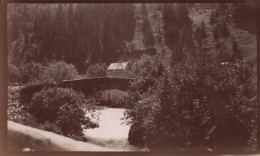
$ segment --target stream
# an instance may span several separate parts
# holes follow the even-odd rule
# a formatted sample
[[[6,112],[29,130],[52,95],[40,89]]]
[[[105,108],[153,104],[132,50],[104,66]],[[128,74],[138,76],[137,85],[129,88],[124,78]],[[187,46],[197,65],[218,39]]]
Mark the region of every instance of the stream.
[[[128,141],[128,135],[130,128],[131,125],[127,125],[124,119],[121,119],[124,117],[124,113],[126,109],[120,108],[104,108],[102,109],[96,110],[100,115],[98,120],[96,120],[99,124],[98,128],[91,129],[87,129],[83,130],[83,132],[88,140],[89,143],[91,143],[105,147],[113,149],[116,151],[137,151],[142,150],[139,148],[129,144]],[[85,115],[89,116],[88,114]]]

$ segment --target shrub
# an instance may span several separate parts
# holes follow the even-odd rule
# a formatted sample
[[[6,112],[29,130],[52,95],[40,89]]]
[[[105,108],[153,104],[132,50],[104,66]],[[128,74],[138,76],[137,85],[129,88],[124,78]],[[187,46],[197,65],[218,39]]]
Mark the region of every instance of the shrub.
[[[142,24],[142,28],[141,28],[144,35],[143,42],[145,46],[149,48],[153,48],[155,44],[154,38],[151,26],[147,18],[146,18]]]
[[[219,32],[219,28],[217,26],[213,28],[213,36],[216,41],[218,41],[218,40],[220,36]]]
[[[24,65],[20,68],[22,81],[24,83],[32,84],[47,83],[58,81],[66,80],[70,80],[74,79],[78,77],[78,73],[74,65],[70,64],[65,63],[67,62],[61,61],[57,61],[59,62],[53,61],[52,61],[45,63],[41,64],[41,63],[30,62]]]
[[[151,57],[147,55],[142,55],[141,59],[136,61],[130,62],[129,65],[129,75],[141,77],[155,77],[155,78],[162,75],[164,71],[164,68],[162,64],[161,60],[158,56],[152,57]]]
[[[20,82],[21,79],[20,78],[21,75],[20,72],[16,66],[10,63],[8,65],[8,81],[9,83]]]
[[[43,124],[47,122],[49,126],[45,125],[40,127],[50,127],[49,129],[53,129],[55,132],[60,131],[55,127],[58,126],[63,135],[71,137],[74,136],[81,136],[83,128],[93,128],[97,125],[91,122],[90,118],[85,117],[85,112],[83,109],[84,107],[89,108],[84,101],[85,97],[82,93],[78,93],[72,89],[66,88],[59,88],[55,87],[53,88],[45,88],[38,92],[34,94],[30,104],[28,108],[31,113],[35,116],[37,121]],[[49,123],[54,123],[57,126],[53,126]]]
[[[237,4],[235,8],[234,9],[233,15],[234,23],[240,28],[246,30],[248,30],[250,34],[251,33],[256,34],[257,30],[257,5],[256,5],[253,3],[244,3],[240,4]],[[243,12],[243,13],[240,12],[244,11]]]
[[[216,17],[217,19],[215,11],[212,11],[210,15],[210,23],[214,25],[216,22]]]
[[[224,46],[220,48],[220,49],[216,54],[216,59],[221,62],[229,62],[231,59],[231,54],[229,54],[226,47]]]
[[[59,62],[53,61],[49,62],[48,62],[46,66],[44,68],[43,72],[40,73],[40,78],[41,82],[50,82],[66,80],[72,80],[78,77],[78,73],[74,65],[70,64],[65,63],[67,62],[61,61],[57,61]]]
[[[42,64],[33,62],[29,62],[29,63],[24,64],[26,65],[21,66],[20,70],[21,74],[21,79],[22,83],[26,83],[35,84],[39,83],[41,79],[40,76],[40,75],[43,71],[44,68]]]
[[[202,39],[203,39],[207,38],[206,25],[202,19],[202,21],[200,26],[201,30],[201,35]]]
[[[251,80],[253,76],[252,69],[247,63],[240,61],[232,62],[224,65],[209,58],[196,58],[188,61],[179,62],[174,65],[170,72],[166,75],[157,79],[156,88],[152,88],[145,92],[138,92],[139,96],[134,93],[128,93],[134,97],[136,96],[139,98],[131,98],[129,106],[129,110],[127,113],[127,118],[130,118],[133,125],[130,130],[129,137],[130,144],[135,140],[136,133],[143,134],[137,142],[142,142],[152,150],[161,149],[172,150],[179,149],[200,149],[207,147],[216,150],[236,150],[245,149],[250,146],[254,146],[255,141],[252,136],[255,136],[256,107],[256,103],[252,103],[250,99],[256,95],[255,82]],[[247,95],[250,89],[251,94]]]
[[[106,76],[106,72],[107,66],[105,63],[97,63],[95,64],[94,64],[88,67],[87,71],[86,72],[87,77],[101,77]]]
[[[217,23],[217,27],[219,28],[220,35],[224,38],[226,38],[230,37],[231,33],[229,30],[225,21],[221,21],[218,25]]]

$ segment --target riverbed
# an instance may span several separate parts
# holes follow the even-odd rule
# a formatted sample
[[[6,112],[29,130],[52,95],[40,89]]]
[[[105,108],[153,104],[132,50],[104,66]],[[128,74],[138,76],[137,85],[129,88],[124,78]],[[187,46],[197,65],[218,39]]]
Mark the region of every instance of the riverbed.
[[[97,144],[98,145],[109,148],[113,149],[116,151],[138,151],[141,149],[139,148],[129,144],[128,141],[128,135],[130,128],[131,125],[127,125],[126,121],[123,119],[125,110],[127,109],[119,108],[108,108],[106,107],[101,109],[97,110],[97,113],[99,113],[99,119],[93,119],[95,120],[99,123],[99,127],[98,128],[90,129],[85,129],[83,132],[88,140],[89,143]]]

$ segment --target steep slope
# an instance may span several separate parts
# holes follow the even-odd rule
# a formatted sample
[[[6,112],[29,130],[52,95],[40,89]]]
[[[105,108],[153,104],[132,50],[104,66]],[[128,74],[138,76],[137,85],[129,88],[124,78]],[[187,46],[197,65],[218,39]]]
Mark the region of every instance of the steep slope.
[[[237,42],[239,46],[239,50],[240,48],[242,51],[242,57],[243,57],[245,61],[252,61],[256,63],[257,51],[257,39],[256,35],[251,34],[247,31],[236,27],[236,25],[232,23],[233,24],[229,24],[228,27],[231,32],[232,35],[233,33],[234,38]]]
[[[195,6],[197,7],[192,7],[190,10],[189,15],[193,22],[193,32],[195,32],[197,27],[201,24],[202,20],[203,20],[206,26],[207,37],[204,41],[204,43],[202,47],[207,54],[210,54],[214,56],[223,49],[223,45],[224,46],[226,47],[226,51],[231,55],[233,54],[232,49],[232,44],[234,40],[238,43],[238,47],[242,52],[242,58],[246,61],[251,61],[256,62],[257,50],[257,40],[256,35],[252,34],[250,34],[247,30],[243,30],[237,27],[232,18],[232,9],[228,9],[226,10],[226,14],[227,15],[218,17],[221,18],[226,21],[228,29],[230,33],[230,37],[226,38],[219,38],[219,43],[221,43],[222,47],[217,48],[216,41],[214,40],[213,33],[213,26],[210,22],[210,14],[214,11],[216,11],[216,5],[212,5],[212,7],[207,6],[207,7],[200,5]],[[199,45],[195,39],[195,48],[199,49]]]
[[[205,23],[207,36],[205,40],[204,38],[204,42],[202,46],[202,47],[206,53],[211,54],[215,53],[216,51],[216,43],[213,37],[213,28],[211,24],[210,23],[210,14],[215,10],[211,9],[208,9],[194,8],[189,11],[189,17],[192,19],[193,23],[193,32],[195,32],[198,27],[199,26],[200,26],[202,21]],[[199,46],[196,40],[195,41],[195,48],[198,48]]]
[[[154,45],[153,47],[156,51],[157,55],[159,55],[167,67],[170,64],[172,52],[165,42],[165,34],[164,25],[162,8],[161,4],[146,4],[147,10],[147,18],[149,23],[151,27],[152,33],[154,40]]]
[[[143,38],[144,38],[143,34],[141,30],[141,26],[143,22],[143,18],[141,14],[141,8],[140,4],[135,4],[135,15],[136,23],[135,27],[133,41],[132,39],[131,46],[131,51],[139,51],[139,50],[141,51],[146,49],[145,45],[144,47]]]
[[[9,49],[13,49],[13,62],[17,62],[18,66],[30,61],[42,62],[44,58],[59,60],[64,60],[75,65],[80,73],[84,73],[89,64],[101,61],[103,62],[110,63],[116,61],[119,57],[128,52],[127,43],[131,41],[134,34],[135,22],[134,4],[99,4],[88,5],[90,4],[41,4],[42,7],[38,7],[32,4],[10,4],[11,7],[8,7],[8,45]],[[28,11],[29,8],[34,11]]]
[[[171,56],[171,52],[172,53],[168,46],[167,46],[165,42],[164,31],[164,27],[163,16],[162,11],[152,7],[148,7],[148,19],[152,28],[152,30],[155,40],[155,44],[154,48],[158,51],[156,52],[164,56],[164,58],[168,58],[168,60]]]

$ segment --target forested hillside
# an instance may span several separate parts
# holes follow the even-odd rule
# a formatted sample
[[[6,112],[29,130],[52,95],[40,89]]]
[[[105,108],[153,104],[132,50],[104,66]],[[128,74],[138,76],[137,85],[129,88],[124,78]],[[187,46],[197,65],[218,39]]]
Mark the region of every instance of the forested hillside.
[[[255,150],[257,145],[257,103],[256,99],[257,91],[257,41],[256,34],[257,24],[256,5],[252,3],[235,4],[227,3],[171,3],[105,4],[98,3],[94,4],[9,4],[8,9],[8,76],[9,88],[8,119],[17,122],[63,135],[79,140],[84,140],[83,129],[97,128],[99,124],[91,121],[90,118],[84,118],[86,111],[93,111],[102,106],[123,108],[126,112],[119,111],[120,115],[111,112],[104,116],[105,129],[97,133],[95,143],[119,146],[117,148],[129,147],[128,143],[144,150],[159,151],[235,151],[239,150],[246,151]],[[85,86],[81,88],[92,88],[94,94],[82,94],[80,90],[49,85],[65,80],[71,80],[71,84],[85,79],[92,81],[101,79],[114,79],[118,86],[117,77],[131,82],[126,90],[114,91],[120,88],[110,88],[106,85],[97,90],[98,87]],[[24,98],[19,93],[19,84],[28,87],[39,84],[45,86],[42,90],[34,93],[29,103],[23,102],[19,103],[19,98]],[[123,136],[124,141],[106,137],[118,137],[120,128],[108,122],[121,121],[123,113],[128,126]],[[116,79],[107,73],[109,64],[113,62],[117,64],[112,70]],[[117,62],[128,62],[123,67]]]
[[[109,63],[115,61],[121,56],[129,51],[128,42],[132,41],[135,27],[134,6],[133,4],[118,4],[121,6],[110,4],[45,4],[41,5],[27,4],[10,4],[8,7],[8,44],[9,54],[15,64],[19,65],[31,61],[41,61],[48,58],[49,59],[64,60],[69,63],[73,63],[79,71],[85,72],[87,66],[91,63],[100,62],[98,61]]]
[[[171,58],[173,63],[183,59],[181,58],[197,55],[202,55],[201,50],[208,54],[218,57],[219,54],[227,53],[231,55],[233,44],[238,44],[238,48],[241,56],[247,60],[255,61],[256,53],[256,38],[255,34],[256,30],[256,7],[251,4],[242,5],[234,4],[145,4],[120,4],[116,5],[110,4],[45,4],[41,5],[29,4],[10,4],[8,7],[8,44],[9,60],[18,67],[30,61],[41,62],[44,60],[63,60],[69,63],[73,63],[80,73],[85,73],[85,71],[91,64],[99,62],[106,63],[121,61],[128,61],[133,55],[145,53],[151,54],[166,54],[167,59]],[[251,17],[245,22],[247,16]],[[243,16],[240,12],[244,12]]]

